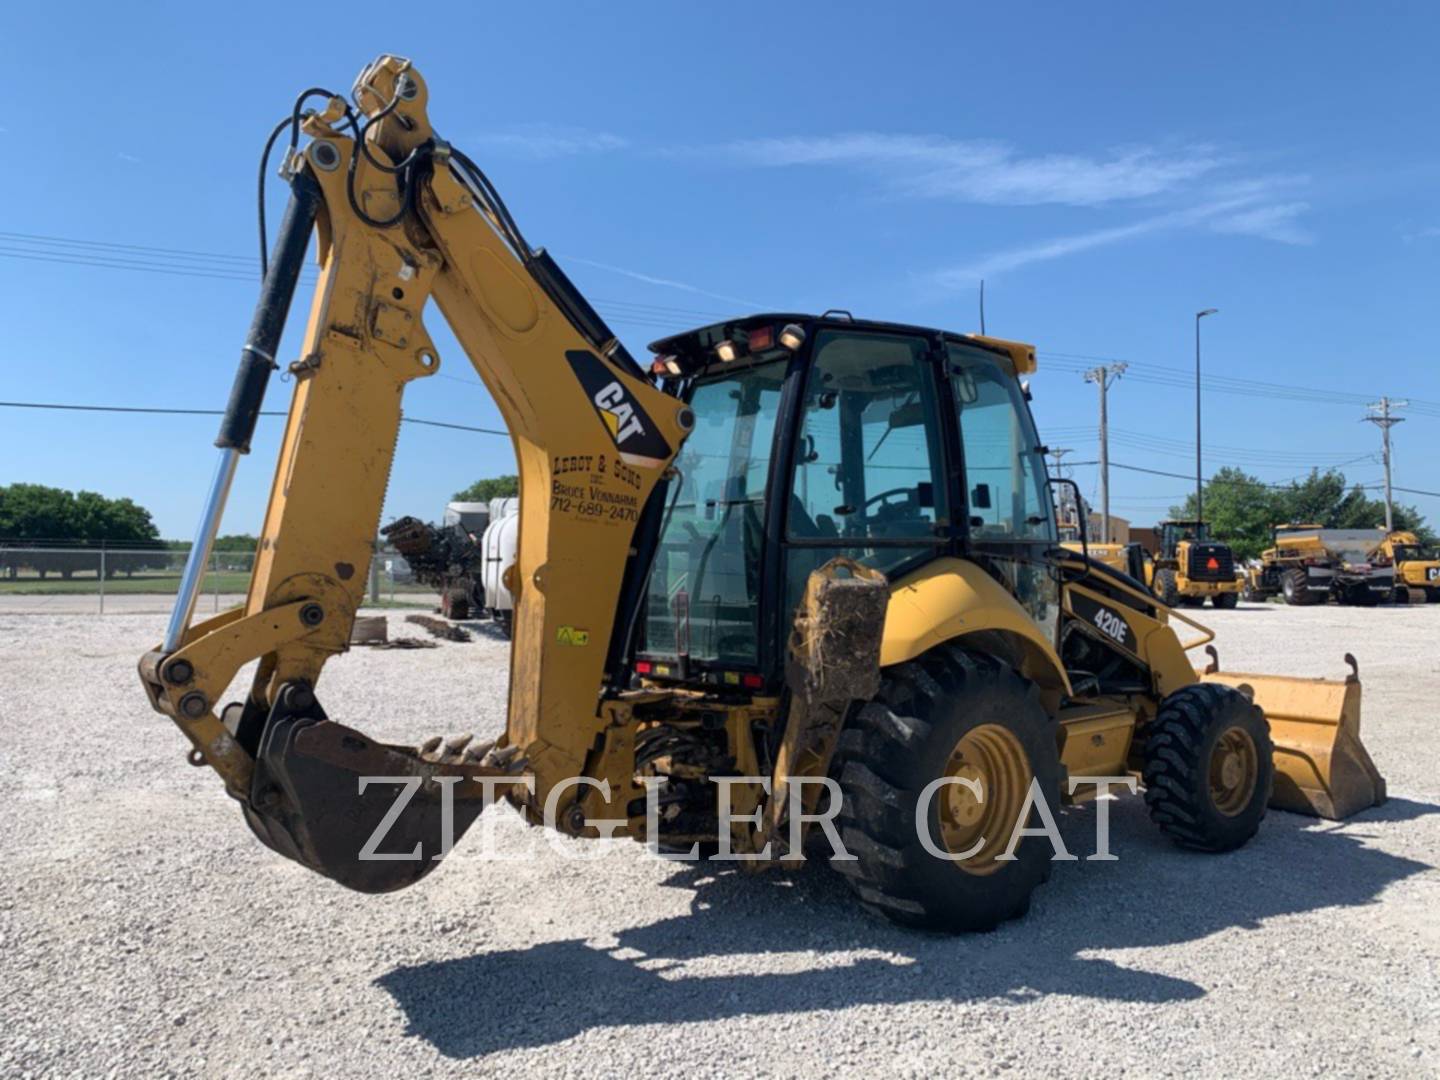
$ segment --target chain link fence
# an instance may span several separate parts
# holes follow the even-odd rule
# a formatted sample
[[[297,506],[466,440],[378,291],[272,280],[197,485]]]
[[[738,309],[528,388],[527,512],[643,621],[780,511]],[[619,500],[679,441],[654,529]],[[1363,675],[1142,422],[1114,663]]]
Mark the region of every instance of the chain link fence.
[[[188,545],[147,549],[82,546],[30,546],[0,541],[0,614],[66,614],[169,613],[188,557]],[[196,608],[197,617],[227,609],[245,601],[256,557],[247,551],[215,551],[209,559]],[[377,550],[368,576],[367,604],[378,606],[429,607],[436,602],[434,590],[415,581],[404,558],[383,546]]]

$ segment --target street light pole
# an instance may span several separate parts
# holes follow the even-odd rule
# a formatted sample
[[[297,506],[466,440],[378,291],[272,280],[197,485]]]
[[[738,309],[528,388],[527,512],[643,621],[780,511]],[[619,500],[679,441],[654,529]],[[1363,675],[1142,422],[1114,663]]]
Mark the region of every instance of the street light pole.
[[[1196,436],[1196,521],[1203,521],[1203,483],[1201,421],[1201,353],[1200,320],[1207,316],[1218,313],[1218,309],[1210,308],[1195,313],[1195,412]]]

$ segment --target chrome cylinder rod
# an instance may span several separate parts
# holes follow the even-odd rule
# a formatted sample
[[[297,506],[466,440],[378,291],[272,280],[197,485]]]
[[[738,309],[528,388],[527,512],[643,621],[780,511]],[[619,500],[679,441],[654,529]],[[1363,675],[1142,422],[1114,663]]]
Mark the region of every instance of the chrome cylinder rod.
[[[188,629],[240,456],[248,452],[276,355],[322,197],[320,187],[306,169],[292,179],[290,199],[267,270],[216,444],[222,451],[187,562],[162,648],[167,654],[179,648]]]
[[[184,568],[175,605],[172,611],[162,648],[167,654],[179,648],[190,623],[205,571],[218,530],[239,459],[239,451],[233,447],[221,450],[199,525]]]

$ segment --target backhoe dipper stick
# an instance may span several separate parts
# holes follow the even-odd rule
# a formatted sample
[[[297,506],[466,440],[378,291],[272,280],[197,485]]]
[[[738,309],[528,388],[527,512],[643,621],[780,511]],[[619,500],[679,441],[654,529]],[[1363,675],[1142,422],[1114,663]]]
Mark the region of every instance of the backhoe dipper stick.
[[[321,190],[309,172],[302,170],[293,178],[291,195],[241,356],[234,383],[215,445],[222,451],[187,561],[161,650],[172,653],[183,644],[241,453],[247,455],[270,375],[276,366],[275,357],[303,265],[321,198]]]

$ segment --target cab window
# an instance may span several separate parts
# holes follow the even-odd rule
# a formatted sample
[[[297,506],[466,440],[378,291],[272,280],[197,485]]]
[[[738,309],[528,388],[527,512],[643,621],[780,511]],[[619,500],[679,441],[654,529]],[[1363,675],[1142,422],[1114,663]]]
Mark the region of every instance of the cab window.
[[[953,401],[958,414],[965,469],[970,537],[977,541],[1055,541],[1056,529],[1042,455],[1027,405],[1016,379],[1000,359],[978,348],[947,344],[947,366]]]
[[[866,541],[928,540],[936,535],[937,525],[948,523],[934,389],[927,364],[929,343],[918,337],[828,331],[818,338],[806,388],[788,519],[788,537],[793,540],[835,539],[862,548]]]

